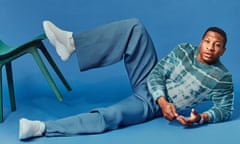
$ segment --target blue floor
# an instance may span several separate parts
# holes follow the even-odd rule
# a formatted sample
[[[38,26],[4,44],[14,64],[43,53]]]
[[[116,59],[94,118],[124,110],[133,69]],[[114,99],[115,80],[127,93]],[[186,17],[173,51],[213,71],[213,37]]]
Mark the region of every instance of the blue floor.
[[[72,87],[74,91],[68,92],[57,77],[50,67],[47,65],[64,98],[64,102],[59,102],[31,56],[27,55],[17,60],[13,63],[14,79],[17,108],[16,112],[11,112],[9,102],[5,74],[3,71],[4,118],[4,122],[0,124],[0,143],[5,144],[18,144],[22,143],[37,144],[74,144],[78,143],[87,144],[132,144],[161,143],[176,144],[180,143],[193,144],[213,143],[220,144],[234,144],[239,143],[240,139],[239,135],[240,127],[240,93],[239,89],[240,85],[239,69],[240,53],[240,31],[239,27],[240,23],[240,2],[236,0],[203,0],[199,1],[185,0],[180,1],[176,0],[123,0],[119,1],[105,0],[73,0],[69,1],[61,0],[55,1],[43,0],[39,1],[25,0],[20,1],[8,0],[1,0],[0,19],[1,17],[0,30],[0,39],[11,45],[16,45],[21,44],[31,39],[35,36],[43,32],[42,25],[42,21],[46,19],[51,20],[62,28],[76,32],[84,31],[95,26],[122,19],[135,17],[140,19],[144,23],[152,38],[160,58],[165,55],[178,44],[184,42],[189,42],[198,45],[204,30],[210,26],[219,26],[226,30],[228,37],[227,50],[225,54],[222,58],[222,61],[233,74],[235,93],[235,109],[231,120],[227,122],[215,124],[210,124],[195,128],[185,128],[176,122],[168,122],[167,120],[160,118],[141,124],[120,129],[102,134],[92,135],[82,135],[67,137],[38,138],[27,141],[19,141],[18,136],[18,124],[19,118],[24,117],[31,119],[46,120],[59,118],[88,111],[96,107],[108,106],[130,95],[131,90],[122,62],[102,69],[97,69],[85,72],[80,72],[78,68],[77,58],[75,54],[66,62],[62,62],[57,55],[53,48],[46,39],[44,43],[59,67]]]
[[[49,138],[43,137],[34,139],[27,141],[18,141],[18,122],[19,118],[24,117],[43,120],[55,119],[70,115],[88,111],[93,108],[101,106],[106,106],[123,98],[123,95],[129,95],[131,91],[128,86],[128,83],[124,76],[120,76],[93,83],[85,83],[78,79],[75,81],[70,81],[74,90],[72,92],[68,92],[62,87],[62,91],[64,95],[64,102],[59,102],[47,85],[43,86],[40,91],[36,90],[39,89],[39,84],[32,85],[31,88],[34,91],[38,91],[34,95],[29,94],[26,91],[26,96],[19,98],[18,94],[16,94],[17,100],[17,112],[10,112],[9,106],[5,103],[4,110],[4,116],[5,120],[4,123],[0,124],[0,135],[1,143],[8,144],[28,143],[39,144],[64,144],[68,143],[70,144],[74,143],[94,144],[92,143],[102,144],[111,143],[115,144],[132,143],[130,144],[137,143],[141,144],[162,142],[170,144],[185,143],[189,144],[192,143],[199,144],[206,143],[233,144],[240,140],[239,133],[240,127],[239,108],[239,98],[236,99],[235,108],[236,110],[231,120],[225,123],[211,124],[195,128],[185,128],[175,121],[169,123],[167,120],[160,118],[141,124],[120,129],[102,134],[90,135],[80,135],[68,137],[53,137]],[[89,91],[89,87],[97,88],[93,91]],[[106,92],[104,89],[109,89],[112,91]],[[237,95],[239,95],[239,91],[237,91]],[[60,83],[57,84],[61,87]]]

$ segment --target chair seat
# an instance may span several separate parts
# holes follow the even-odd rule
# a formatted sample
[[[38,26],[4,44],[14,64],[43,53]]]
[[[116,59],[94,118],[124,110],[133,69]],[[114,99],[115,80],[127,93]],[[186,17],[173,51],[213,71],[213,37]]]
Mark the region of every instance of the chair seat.
[[[32,55],[49,84],[57,97],[59,101],[62,101],[63,99],[61,94],[52,78],[39,53],[39,49],[41,51],[60,79],[66,88],[66,89],[70,91],[71,89],[70,85],[68,83],[48,52],[43,43],[42,44],[42,40],[46,39],[46,34],[42,34],[25,43],[19,46],[15,47],[10,46],[6,44],[2,41],[0,39],[0,69],[1,67],[0,76],[0,122],[4,121],[3,120],[3,106],[2,85],[2,67],[5,66],[6,68],[6,72],[8,85],[10,101],[11,106],[11,110],[14,111],[16,110],[15,96],[14,91],[13,81],[12,70],[11,62],[16,59],[28,53]]]
[[[1,47],[0,52],[0,58],[1,60],[2,56],[4,56],[9,53],[13,52],[16,48],[8,46],[9,45],[5,45],[5,42],[4,44],[1,40],[0,43],[0,49]]]
[[[6,44],[2,41],[0,39],[0,60],[3,59],[8,58],[12,56],[13,56],[19,52],[23,51],[27,49],[29,49],[29,47],[34,46],[36,46],[36,44],[45,39],[46,39],[46,35],[44,34],[42,34],[29,41],[28,42],[16,47],[13,47]]]

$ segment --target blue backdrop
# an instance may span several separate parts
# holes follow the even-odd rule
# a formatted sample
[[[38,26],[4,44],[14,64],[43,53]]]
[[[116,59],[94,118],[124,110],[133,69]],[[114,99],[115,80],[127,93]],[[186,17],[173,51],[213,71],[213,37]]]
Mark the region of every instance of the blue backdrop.
[[[44,32],[42,26],[42,20],[51,20],[61,28],[75,32],[79,32],[84,31],[99,25],[114,21],[129,18],[139,18],[146,26],[153,40],[160,58],[167,54],[173,48],[178,44],[184,42],[189,42],[198,45],[202,35],[206,28],[210,26],[218,26],[224,29],[228,35],[227,51],[221,60],[233,74],[234,81],[237,85],[240,78],[238,75],[240,72],[239,67],[240,55],[240,31],[239,27],[240,23],[240,1],[234,0],[140,0],[123,0],[119,1],[113,0],[23,0],[19,1],[13,0],[0,0],[0,39],[13,46],[19,45]],[[4,97],[4,114],[5,122],[0,125],[0,138],[4,138],[6,142],[10,142],[8,138],[13,137],[12,142],[17,144],[18,118],[23,117],[42,119],[58,118],[79,112],[86,111],[93,107],[100,105],[106,105],[119,100],[131,93],[127,77],[121,62],[120,63],[101,69],[80,73],[77,62],[76,55],[73,55],[68,62],[62,62],[57,55],[54,49],[46,39],[44,43],[59,67],[73,88],[72,92],[67,92],[56,77],[54,77],[65,99],[64,103],[59,103],[38,68],[35,62],[31,56],[25,56],[15,61],[13,66],[17,104],[17,111],[13,113],[10,112],[8,96],[5,75],[3,79]],[[82,102],[77,111],[71,107],[79,105],[78,102]],[[238,118],[238,112],[236,112],[233,117]],[[89,87],[94,87],[94,91],[90,91]],[[85,142],[90,141],[82,137]],[[235,89],[238,94],[238,86]],[[50,101],[45,100],[50,97]],[[61,107],[61,112],[57,110]],[[44,139],[46,144],[48,140]]]

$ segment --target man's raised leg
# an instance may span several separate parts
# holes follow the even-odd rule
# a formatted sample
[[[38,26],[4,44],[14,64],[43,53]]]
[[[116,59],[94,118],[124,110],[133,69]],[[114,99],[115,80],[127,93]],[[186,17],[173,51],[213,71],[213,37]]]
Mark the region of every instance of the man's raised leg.
[[[117,62],[123,59],[126,67],[126,68],[133,90],[139,88],[139,85],[146,85],[146,77],[157,62],[157,56],[151,39],[146,30],[139,20],[134,19],[127,20],[116,22],[99,27],[73,36],[74,43],[79,61],[80,70],[86,70],[106,66]],[[97,109],[90,113],[85,113],[54,121],[45,122],[45,134],[49,136],[70,135],[84,133],[97,133],[112,129],[115,129],[122,125],[130,125],[142,122],[153,116],[155,112],[150,104],[151,98],[145,88],[140,90],[146,91],[141,94],[134,95],[112,106],[101,109]],[[71,124],[71,127],[68,125]]]
[[[73,36],[80,67],[81,70],[87,70],[92,68],[96,68],[109,65],[117,62],[123,59],[128,73],[131,84],[133,88],[142,82],[157,62],[157,55],[152,41],[148,33],[142,23],[137,19],[129,19],[127,20],[119,21],[99,27],[95,29],[78,34],[74,34]]]

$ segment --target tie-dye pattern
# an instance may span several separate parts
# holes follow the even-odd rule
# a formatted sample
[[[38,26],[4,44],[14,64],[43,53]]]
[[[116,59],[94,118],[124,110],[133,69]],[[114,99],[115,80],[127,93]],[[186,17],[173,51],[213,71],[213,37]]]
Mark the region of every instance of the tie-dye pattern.
[[[179,45],[168,55],[161,60],[157,64],[148,77],[148,88],[154,99],[157,100],[161,96],[167,97],[167,100],[173,103],[178,111],[180,111],[195,107],[197,105],[205,101],[211,100],[213,104],[211,108],[207,112],[210,117],[210,122],[214,122],[223,121],[229,119],[232,113],[233,109],[233,89],[232,76],[230,72],[225,68],[221,62],[212,65],[208,65],[202,64],[196,60],[196,56],[198,51],[198,47],[192,45],[187,43]]]

